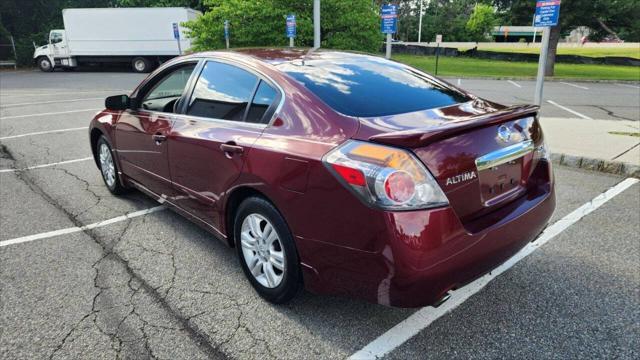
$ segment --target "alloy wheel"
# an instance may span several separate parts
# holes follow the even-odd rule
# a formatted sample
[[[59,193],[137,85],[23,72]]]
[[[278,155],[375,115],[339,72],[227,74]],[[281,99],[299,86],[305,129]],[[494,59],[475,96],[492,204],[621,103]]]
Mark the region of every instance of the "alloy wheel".
[[[254,213],[247,216],[243,221],[241,229],[241,243],[243,258],[250,272],[256,280],[263,286],[267,288],[275,288],[282,282],[285,271],[285,254],[279,237],[273,225],[264,217],[258,214]]]
[[[103,143],[100,145],[99,158],[100,164],[102,174],[105,181],[110,188],[114,186],[116,179],[115,168],[112,155],[110,150],[107,144]]]

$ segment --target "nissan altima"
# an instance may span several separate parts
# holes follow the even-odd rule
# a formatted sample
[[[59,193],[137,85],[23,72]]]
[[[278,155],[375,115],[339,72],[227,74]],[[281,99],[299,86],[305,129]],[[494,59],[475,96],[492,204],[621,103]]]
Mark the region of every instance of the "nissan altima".
[[[94,117],[90,126],[90,141],[95,161],[109,190],[116,195],[135,188],[166,204],[236,249],[240,265],[252,287],[265,299],[278,304],[288,301],[303,288],[315,293],[348,295],[388,306],[414,307],[438,303],[447,297],[447,293],[484,274],[514,255],[544,229],[555,207],[554,182],[549,155],[538,120],[538,106],[506,106],[485,100],[414,68],[375,56],[336,51],[291,49],[252,49],[229,52],[198,53],[173,59],[156,70],[130,94],[106,98],[106,109]]]

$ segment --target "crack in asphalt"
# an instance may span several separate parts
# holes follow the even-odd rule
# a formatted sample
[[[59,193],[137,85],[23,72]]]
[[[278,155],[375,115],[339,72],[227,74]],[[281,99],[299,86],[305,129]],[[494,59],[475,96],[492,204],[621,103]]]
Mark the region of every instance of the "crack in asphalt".
[[[105,243],[94,230],[82,230],[103,250],[103,256],[91,267],[95,269],[94,287],[99,289],[93,299],[91,312],[83,316],[65,335],[50,355],[50,359],[64,347],[69,338],[82,323],[91,316],[96,316],[96,301],[105,289],[98,286],[97,279],[100,271],[96,267],[101,261],[110,256],[121,264],[131,279],[135,279],[140,285],[137,291],[143,290],[156,301],[159,307],[181,324],[183,328],[174,330],[184,330],[200,350],[210,358],[228,358],[225,354],[212,344],[211,339],[204,333],[193,328],[189,322],[180,312],[173,309],[166,301],[165,297],[158,290],[151,286],[141,277],[136,273],[127,260],[121,257],[114,249],[117,244],[122,238],[133,221],[129,220],[125,228],[111,247]],[[77,217],[44,191],[28,173],[28,171],[16,171],[15,175],[21,181],[33,192],[66,216],[75,226],[80,227],[85,225],[77,219]],[[4,144],[0,144],[0,150],[2,157],[11,161],[11,168],[16,169],[16,158],[13,152],[7,148]],[[145,321],[134,309],[134,313],[145,326],[158,327]],[[154,356],[149,347],[147,333],[143,329],[143,333],[146,340],[146,347],[150,356]],[[100,327],[96,326],[100,332],[104,333]]]
[[[606,112],[608,116],[614,117],[620,119],[627,120],[636,121],[639,119],[634,119],[625,117],[623,116],[617,115],[612,111],[608,109],[603,106],[597,105],[587,105],[593,107],[594,107]]]

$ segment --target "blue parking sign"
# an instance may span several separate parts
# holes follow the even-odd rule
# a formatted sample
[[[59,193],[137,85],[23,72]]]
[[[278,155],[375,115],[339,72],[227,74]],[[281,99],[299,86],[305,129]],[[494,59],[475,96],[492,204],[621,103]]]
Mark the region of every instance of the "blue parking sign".
[[[546,1],[536,1],[536,8],[534,20],[534,27],[547,27],[556,26],[558,23],[560,10],[561,0],[550,0]]]
[[[387,34],[394,34],[397,30],[397,5],[383,5],[381,9],[381,29],[382,33]]]
[[[289,38],[294,38],[296,35],[296,22],[295,15],[287,15],[286,20],[286,36]]]
[[[173,29],[174,39],[179,40],[180,38],[179,28],[178,23],[173,23]]]

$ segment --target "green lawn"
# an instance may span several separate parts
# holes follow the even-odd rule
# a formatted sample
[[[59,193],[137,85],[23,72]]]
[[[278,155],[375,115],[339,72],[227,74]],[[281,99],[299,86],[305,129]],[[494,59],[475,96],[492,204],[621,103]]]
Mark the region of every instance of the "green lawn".
[[[558,54],[565,55],[576,55],[592,57],[598,57],[613,56],[637,58],[640,59],[640,47],[614,47],[616,46],[600,48],[580,47],[564,47],[560,46],[558,49]],[[539,54],[540,49],[535,47],[528,47],[524,46],[520,47],[494,47],[480,43],[477,49],[485,51],[507,52]],[[468,50],[468,48],[459,48],[459,50]]]
[[[488,77],[533,78],[537,75],[537,63],[529,62],[512,62],[460,57],[440,57],[439,62],[438,75],[445,76]],[[557,64],[555,66],[555,78],[572,79],[613,80],[629,80],[640,81],[640,67],[603,65],[577,64]],[[435,68],[435,57],[414,55],[397,54],[393,56],[394,60],[410,65],[429,73],[434,74]]]

